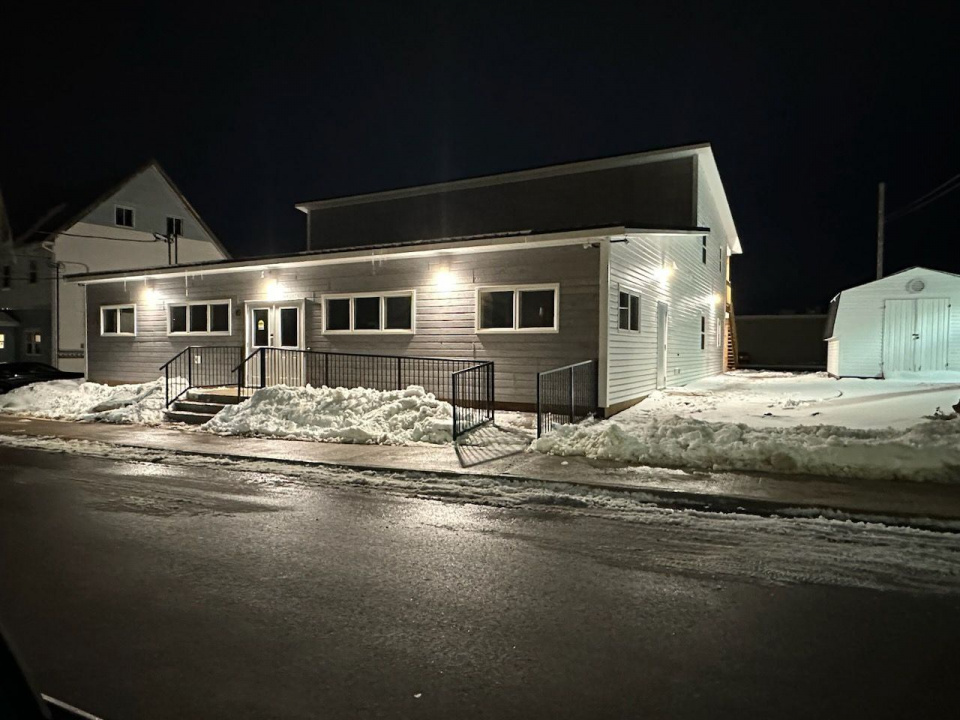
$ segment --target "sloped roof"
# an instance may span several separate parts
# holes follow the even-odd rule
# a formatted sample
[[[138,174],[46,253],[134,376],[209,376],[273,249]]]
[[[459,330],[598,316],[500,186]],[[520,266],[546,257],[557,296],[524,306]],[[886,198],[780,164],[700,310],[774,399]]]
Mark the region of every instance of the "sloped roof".
[[[34,221],[32,225],[19,231],[15,238],[15,243],[21,245],[41,242],[67,230],[108,199],[129,182],[147,170],[154,168],[160,175],[225,257],[229,258],[230,254],[211,229],[161,166],[155,159],[150,159],[122,178],[109,186],[107,190],[95,194],[87,190],[80,190],[74,195],[64,199]]]

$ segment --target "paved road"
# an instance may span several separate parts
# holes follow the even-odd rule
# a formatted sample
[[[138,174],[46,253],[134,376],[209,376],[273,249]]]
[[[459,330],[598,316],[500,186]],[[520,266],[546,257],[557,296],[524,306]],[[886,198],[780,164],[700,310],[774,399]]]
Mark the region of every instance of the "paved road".
[[[757,527],[747,556],[733,533],[716,534],[707,521],[667,512],[641,523],[568,512],[481,507],[344,488],[330,489],[270,476],[211,468],[127,462],[0,448],[0,615],[44,691],[109,718],[499,718],[948,717],[956,713],[960,594],[868,590],[819,584],[817,568],[808,568],[810,582],[774,586],[755,577],[776,577],[779,558],[758,553]],[[834,543],[828,532],[795,537],[764,522],[770,544]],[[664,558],[682,551],[688,562],[660,562]],[[749,564],[769,566],[761,573],[749,573]]]

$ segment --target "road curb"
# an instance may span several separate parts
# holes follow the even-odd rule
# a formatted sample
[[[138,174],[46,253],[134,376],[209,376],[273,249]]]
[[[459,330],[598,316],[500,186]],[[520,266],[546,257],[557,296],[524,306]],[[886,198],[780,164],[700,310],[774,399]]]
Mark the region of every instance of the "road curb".
[[[853,508],[830,507],[822,503],[786,502],[772,499],[748,498],[737,495],[671,490],[656,487],[597,480],[553,480],[516,473],[487,473],[471,471],[460,472],[442,469],[424,470],[351,462],[268,457],[214,451],[167,449],[131,443],[114,442],[106,444],[125,448],[187,456],[200,456],[248,462],[257,461],[306,467],[318,467],[365,472],[379,472],[412,475],[432,475],[454,479],[477,478],[559,486],[577,486],[643,496],[645,500],[664,508],[720,513],[737,513],[768,517],[785,517],[800,518],[824,515],[837,519],[859,522],[879,522],[885,525],[943,532],[960,533],[960,519],[954,516],[911,513],[891,513]]]

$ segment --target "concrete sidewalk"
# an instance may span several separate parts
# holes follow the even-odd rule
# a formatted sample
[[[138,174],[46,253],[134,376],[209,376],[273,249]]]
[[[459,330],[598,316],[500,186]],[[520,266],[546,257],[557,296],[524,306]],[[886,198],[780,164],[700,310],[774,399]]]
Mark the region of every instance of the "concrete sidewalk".
[[[463,445],[456,451],[450,446],[421,446],[409,447],[324,443],[290,440],[224,436],[179,429],[33,419],[0,416],[0,434],[92,441],[127,447],[246,459],[324,465],[362,470],[492,476],[518,480],[577,484],[598,488],[646,493],[662,504],[726,511],[737,510],[759,513],[773,513],[790,509],[826,509],[858,516],[883,516],[904,524],[917,524],[918,519],[960,520],[960,485],[882,481],[848,481],[802,476],[776,476],[758,473],[714,473],[633,466],[578,457],[567,458],[522,452],[527,440],[507,438],[499,447]]]

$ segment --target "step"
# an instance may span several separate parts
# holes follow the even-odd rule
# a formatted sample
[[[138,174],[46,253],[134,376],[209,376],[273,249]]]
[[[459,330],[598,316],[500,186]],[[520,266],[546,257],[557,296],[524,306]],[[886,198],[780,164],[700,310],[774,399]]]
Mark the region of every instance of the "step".
[[[177,422],[196,425],[200,425],[209,421],[214,416],[206,413],[199,413],[176,410],[166,410],[164,414],[166,422]]]
[[[233,395],[223,395],[198,392],[191,390],[187,392],[187,402],[208,403],[226,405],[238,404],[246,399]]]
[[[196,401],[192,400],[181,400],[175,401],[172,405],[172,410],[177,411],[182,411],[201,414],[205,414],[212,416],[219,412],[227,406],[225,403]]]

